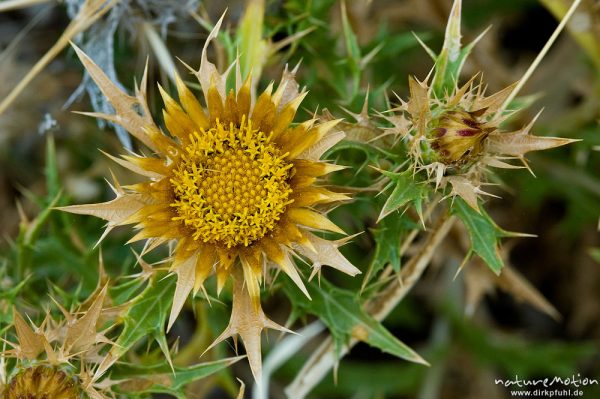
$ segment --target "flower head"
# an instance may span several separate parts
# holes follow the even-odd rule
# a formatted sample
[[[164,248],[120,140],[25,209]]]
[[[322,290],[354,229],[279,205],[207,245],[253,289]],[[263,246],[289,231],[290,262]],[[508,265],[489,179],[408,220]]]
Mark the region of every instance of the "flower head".
[[[13,377],[6,388],[4,394],[3,399],[19,399],[23,398],[40,399],[44,398],[63,399],[77,399],[81,397],[76,381],[63,371],[53,367],[41,366],[35,366],[24,369]]]
[[[215,127],[201,133],[194,131],[176,166],[173,170],[170,181],[175,199],[171,204],[176,214],[172,219],[180,222],[189,229],[194,240],[227,248],[248,247],[274,229],[288,205],[295,201],[291,198],[292,190],[289,182],[293,164],[287,161],[281,151],[264,132],[253,129],[252,124],[243,117],[238,125],[223,126],[218,120]]]
[[[285,71],[281,82],[274,92],[272,83],[259,97],[253,91],[250,76],[243,83],[238,68],[235,88],[227,92],[225,83],[230,69],[222,75],[207,58],[207,45],[217,35],[220,20],[205,44],[199,70],[192,70],[199,80],[205,100],[205,108],[177,76],[178,103],[160,88],[165,105],[163,113],[168,134],[164,134],[151,118],[145,99],[146,74],[135,98],[122,93],[81,50],[75,48],[87,70],[116,110],[116,115],[92,114],[120,124],[154,152],[153,156],[124,156],[113,160],[146,178],[143,182],[126,187],[115,184],[116,199],[107,203],[66,207],[67,211],[98,216],[108,220],[107,231],[117,225],[134,224],[138,232],[132,240],[149,240],[149,248],[175,240],[171,269],[179,277],[169,321],[171,327],[190,292],[204,289],[204,281],[215,273],[219,293],[230,276],[234,276],[234,310],[228,331],[242,336],[256,377],[260,372],[260,341],[255,337],[264,327],[281,328],[265,317],[260,308],[260,283],[264,277],[264,270],[275,269],[284,271],[308,297],[307,291],[292,259],[293,255],[300,254],[312,260],[316,269],[325,263],[353,276],[360,272],[343,257],[337,248],[341,242],[331,242],[315,236],[312,230],[344,233],[319,210],[319,204],[332,204],[349,198],[343,194],[334,192],[319,184],[319,178],[341,168],[319,160],[324,152],[344,137],[344,133],[334,128],[338,120],[316,124],[315,119],[292,125],[297,110],[306,93],[299,91],[292,72]],[[248,318],[253,325],[238,322],[240,317]],[[134,112],[137,106],[143,113]]]

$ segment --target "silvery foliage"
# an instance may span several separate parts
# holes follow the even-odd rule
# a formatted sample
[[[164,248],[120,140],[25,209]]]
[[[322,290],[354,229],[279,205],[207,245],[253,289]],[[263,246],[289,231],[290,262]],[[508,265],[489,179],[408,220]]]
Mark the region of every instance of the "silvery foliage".
[[[170,24],[182,18],[189,18],[189,10],[194,10],[198,7],[200,0],[122,0],[116,3],[105,17],[99,20],[74,40],[96,63],[116,85],[125,90],[117,76],[114,61],[114,47],[115,35],[120,31],[135,38],[139,25],[144,22],[149,22],[158,27],[164,39],[167,35],[167,29]],[[67,101],[66,107],[82,96],[84,91],[88,93],[94,111],[103,113],[112,114],[114,110],[86,71],[80,85]],[[74,19],[86,0],[65,0],[69,17]],[[131,149],[131,138],[121,126],[114,126],[120,141],[127,149]],[[98,123],[101,128],[106,127],[106,121],[98,119]]]

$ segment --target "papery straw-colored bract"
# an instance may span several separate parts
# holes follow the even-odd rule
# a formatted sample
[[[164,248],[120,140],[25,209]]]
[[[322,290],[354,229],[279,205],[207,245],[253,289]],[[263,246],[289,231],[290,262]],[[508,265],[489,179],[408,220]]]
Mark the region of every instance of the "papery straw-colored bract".
[[[284,271],[304,293],[308,294],[292,258],[299,253],[311,260],[317,269],[326,264],[353,276],[360,271],[343,257],[337,248],[341,242],[331,242],[315,236],[312,230],[344,233],[318,209],[319,204],[329,204],[349,199],[346,195],[334,192],[317,183],[318,178],[341,168],[319,160],[325,152],[344,137],[344,133],[334,128],[338,120],[317,124],[315,119],[292,125],[297,110],[306,93],[300,93],[293,72],[285,71],[276,91],[271,84],[259,97],[253,93],[250,76],[243,82],[236,64],[236,89],[226,92],[225,81],[233,66],[222,75],[207,58],[207,45],[217,36],[220,20],[206,41],[199,70],[192,70],[200,82],[206,105],[206,110],[177,76],[178,103],[160,88],[165,105],[163,113],[168,136],[152,120],[145,99],[146,74],[134,98],[122,93],[82,51],[75,48],[83,64],[116,110],[116,115],[90,114],[120,124],[155,153],[152,157],[127,155],[113,160],[147,179],[143,182],[125,187],[115,184],[116,199],[106,203],[65,207],[68,212],[93,215],[108,220],[107,232],[116,225],[134,224],[138,232],[131,241],[148,240],[147,251],[169,241],[177,241],[172,256],[172,271],[178,278],[174,300],[168,326],[172,326],[189,293],[204,290],[204,281],[215,273],[219,293],[229,277],[234,275],[234,305],[229,327],[218,341],[235,334],[242,336],[255,378],[260,377],[260,331],[266,327],[284,329],[265,317],[260,307],[260,286],[265,270],[275,269]]]
[[[17,364],[24,368],[11,378],[3,393],[6,399],[33,398],[45,398],[72,399],[79,398],[82,391],[91,399],[106,399],[113,395],[110,391],[111,381],[103,380],[103,376],[95,373],[99,364],[104,360],[103,349],[113,343],[103,335],[100,321],[103,311],[103,305],[107,292],[107,285],[98,287],[87,300],[88,304],[83,315],[79,315],[83,309],[71,313],[57,304],[65,317],[56,321],[48,313],[40,326],[30,326],[21,314],[14,310],[13,321],[17,342],[6,342],[12,348],[0,353],[0,356],[17,359]]]

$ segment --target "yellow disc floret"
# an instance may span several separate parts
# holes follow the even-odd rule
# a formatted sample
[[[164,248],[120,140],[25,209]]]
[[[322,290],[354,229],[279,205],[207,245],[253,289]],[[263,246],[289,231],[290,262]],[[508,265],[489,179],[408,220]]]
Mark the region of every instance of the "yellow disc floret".
[[[175,208],[178,215],[172,220],[179,220],[192,230],[194,239],[207,243],[224,245],[229,248],[241,245],[248,246],[274,228],[286,206],[293,201],[289,199],[292,191],[288,182],[293,165],[285,160],[285,156],[271,141],[269,135],[257,130],[253,130],[251,124],[244,120],[239,127],[233,125],[225,126],[217,121],[216,126],[206,131],[194,132],[189,136],[189,142],[176,162],[171,180],[175,199],[171,206]]]

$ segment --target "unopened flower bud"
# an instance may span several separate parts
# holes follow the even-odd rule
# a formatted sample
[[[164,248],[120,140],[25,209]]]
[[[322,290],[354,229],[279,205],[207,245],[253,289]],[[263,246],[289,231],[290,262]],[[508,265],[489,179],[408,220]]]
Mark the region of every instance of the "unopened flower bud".
[[[470,112],[459,110],[445,111],[440,118],[433,122],[429,135],[431,142],[431,147],[436,153],[440,162],[447,164],[462,164],[477,157],[481,153],[485,139],[495,128],[484,127],[484,123],[478,119],[485,110]]]

